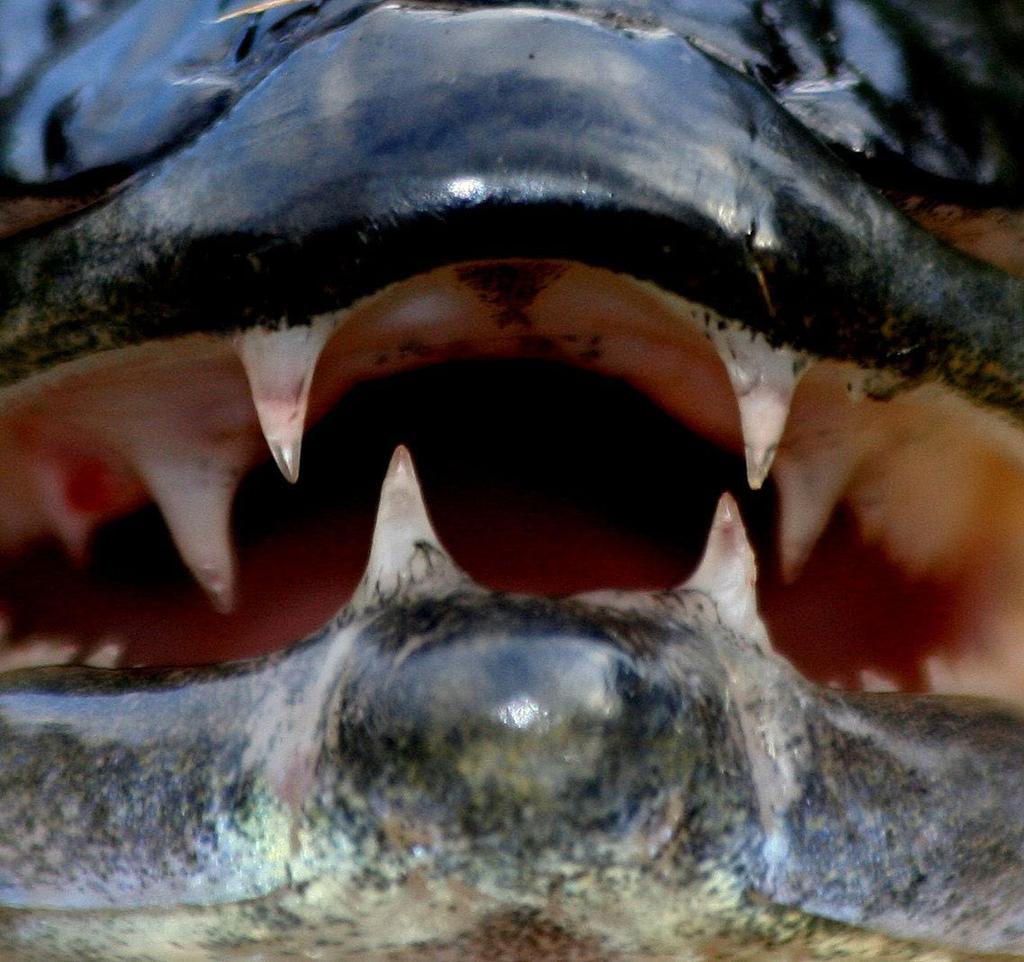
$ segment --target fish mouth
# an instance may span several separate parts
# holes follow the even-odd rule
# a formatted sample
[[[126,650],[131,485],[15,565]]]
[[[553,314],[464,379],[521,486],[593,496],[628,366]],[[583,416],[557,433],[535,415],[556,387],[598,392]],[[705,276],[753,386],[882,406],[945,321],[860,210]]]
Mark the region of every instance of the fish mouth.
[[[903,385],[891,375],[769,344],[762,334],[645,282],[569,261],[508,259],[435,268],[304,326],[249,329],[228,337],[189,335],[71,362],[8,390],[9,516],[37,535],[10,541],[5,577],[12,667],[62,651],[71,660],[141,666],[189,666],[268,654],[308,636],[345,604],[362,572],[379,476],[396,443],[411,445],[430,484],[442,535],[471,574],[494,589],[555,596],[605,588],[657,590],[683,582],[699,560],[715,503],[724,490],[738,496],[760,551],[760,603],[776,647],[814,681],[853,690],[867,688],[1024,698],[1016,672],[1019,448],[1012,426],[938,384]]]
[[[666,31],[631,23],[627,45],[619,28],[568,15],[383,6],[302,46],[216,126],[81,217],[7,241],[0,269],[13,298],[4,328],[1,504],[6,669],[73,663],[114,668],[220,665],[295,651],[339,610],[357,610],[377,485],[395,443],[413,447],[441,538],[461,567],[490,590],[548,598],[608,588],[650,596],[693,581],[722,491],[732,492],[751,531],[760,569],[758,604],[773,650],[800,670],[778,683],[793,690],[913,693],[1024,701],[1020,656],[1024,445],[1020,424],[1023,371],[1016,331],[1024,285],[949,248],[915,227],[722,60]],[[837,913],[832,917],[959,946],[1019,950],[1019,935],[959,930]],[[684,104],[663,124],[663,91],[685,82],[709,93],[694,115],[716,118],[715,137],[700,141]],[[502,86],[502,63],[480,66],[479,45],[499,31],[526,83]],[[778,882],[767,868],[754,888],[779,902],[828,913],[789,878]],[[296,146],[327,142],[300,167],[280,153],[294,116],[312,124]],[[415,49],[425,69],[384,86],[381,74]],[[531,125],[561,148],[550,154],[505,132]],[[403,102],[439,106],[437,124],[398,111]],[[575,85],[555,66],[563,50],[580,51]],[[644,163],[682,151],[686,161],[639,175]],[[720,143],[729,142],[734,168],[715,181]],[[598,81],[612,67],[621,81],[613,97]],[[477,94],[463,98],[455,62]],[[10,692],[34,682],[15,674]],[[628,89],[630,111],[613,101]]]
[[[552,593],[591,588],[674,584],[695,565],[717,493],[769,487],[743,500],[759,520],[764,602],[780,647],[817,681],[960,691],[952,676],[974,677],[969,690],[1017,697],[1014,665],[1018,432],[1024,364],[1014,332],[1023,286],[923,234],[733,67],[731,58],[659,26],[630,21],[610,26],[575,13],[438,10],[415,5],[372,9],[340,27],[298,17],[300,41],[223,119],[75,220],[8,240],[2,271],[11,299],[3,348],[6,514],[3,525],[9,630],[15,639],[42,636],[87,658],[117,642],[127,664],[185,664],[260,654],[304,636],[341,604],[358,579],[360,551],[321,577],[336,584],[305,617],[274,588],[272,548],[248,550],[267,519],[307,496],[273,491],[254,477],[242,502],[252,533],[232,532],[232,506],[243,477],[266,458],[262,432],[286,478],[296,480],[305,426],[340,454],[324,471],[378,475],[393,445],[410,441],[411,424],[366,431],[362,382],[393,376],[373,406],[418,407],[408,396],[418,376],[438,405],[436,433],[416,446],[421,460],[443,445],[455,396],[464,388],[498,416],[505,396],[533,394],[508,373],[511,359],[567,364],[630,385],[654,405],[636,423],[651,454],[690,444],[658,429],[656,409],[733,459],[746,457],[747,484],[724,468],[691,485],[681,467],[651,460],[646,475],[673,471],[700,509],[661,505],[666,533],[674,517],[698,519],[614,572],[567,553],[556,577],[479,564],[496,586]],[[240,613],[220,623],[172,587],[164,610],[153,609],[154,580],[133,569],[122,591],[94,574],[148,548],[173,584],[175,560],[153,512],[118,522],[154,501],[166,519],[176,551],[218,608]],[[601,431],[544,419],[531,429],[541,447],[505,456],[506,465],[549,459],[556,435]],[[428,365],[498,361],[505,391],[454,365],[440,375],[408,373]],[[556,481],[546,496],[557,524],[558,484],[598,495],[608,471],[594,460],[590,475]],[[25,556],[25,548],[49,540],[83,566]],[[361,538],[367,539],[375,478],[362,477]],[[62,613],[45,598],[60,569],[69,611]],[[355,431],[380,438],[364,452],[343,456]],[[549,406],[576,387],[546,375]],[[424,69],[394,78],[389,65],[415,55]],[[483,417],[465,428],[467,449],[489,435]],[[295,610],[296,619],[272,630],[269,608]],[[31,143],[19,139],[10,155],[31,169]],[[621,506],[646,500],[620,476]],[[82,148],[67,147],[58,160],[71,175]],[[234,541],[262,560],[238,569]],[[596,404],[612,389],[583,378]],[[397,105],[433,103],[431,120]],[[694,103],[678,104],[676,89],[693,89]],[[452,530],[484,528],[466,515]],[[490,57],[499,34],[507,50]]]

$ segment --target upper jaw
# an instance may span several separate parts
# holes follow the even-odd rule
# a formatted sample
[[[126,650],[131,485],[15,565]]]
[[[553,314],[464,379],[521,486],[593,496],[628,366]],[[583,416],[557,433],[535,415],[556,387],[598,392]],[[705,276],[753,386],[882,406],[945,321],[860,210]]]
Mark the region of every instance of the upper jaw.
[[[447,263],[512,256],[566,258],[643,278],[765,333],[772,342],[913,377],[938,377],[991,403],[1018,410],[1024,349],[1012,332],[1024,307],[1024,284],[958,255],[915,228],[780,108],[764,88],[668,29],[620,31],[574,15],[516,9],[457,12],[385,5],[297,47],[207,131],[130,182],[113,200],[54,230],[8,242],[0,254],[0,274],[7,292],[0,374],[7,382],[84,352],[192,332],[227,332],[259,325],[295,324],[346,306],[390,283]],[[417,71],[393,69],[410,61]]]
[[[780,552],[787,577],[800,570],[839,501],[852,505],[864,530],[913,570],[953,578],[982,563],[1013,570],[1016,499],[1011,493],[994,517],[983,518],[974,479],[963,482],[973,493],[931,520],[927,538],[893,527],[892,514],[917,512],[942,489],[931,467],[955,444],[957,471],[995,455],[1015,477],[1024,349],[1015,332],[1024,303],[1024,282],[949,250],[901,216],[724,56],[664,28],[609,26],[583,16],[516,8],[456,12],[387,4],[339,27],[327,21],[243,91],[219,122],[133,178],[111,199],[66,222],[8,239],[0,250],[0,276],[10,294],[0,321],[0,381],[4,381],[8,489],[41,488],[27,515],[4,518],[0,537],[8,550],[47,533],[81,557],[95,526],[154,498],[164,511],[183,557],[218,607],[231,608],[235,564],[229,537],[232,498],[240,476],[265,456],[261,432],[288,480],[297,477],[303,432],[359,379],[448,356],[517,356],[543,349],[630,381],[698,432],[745,456],[751,488],[773,473],[782,497]],[[93,471],[97,449],[108,498],[95,510],[70,510],[63,493],[72,474]],[[925,387],[892,405],[851,414],[844,393],[884,397],[922,382]],[[615,345],[596,363],[571,345],[581,323]],[[996,539],[957,538],[977,520],[994,520],[1008,532]],[[512,336],[533,324],[542,339]],[[415,59],[417,71],[391,69]],[[685,389],[684,377],[710,392]]]
[[[442,275],[449,264],[519,260],[582,264],[656,286],[686,315],[705,310],[705,326],[726,322],[761,335],[754,362],[735,362],[737,337],[725,337],[731,379],[741,394],[752,363],[767,387],[746,408],[763,412],[742,426],[761,461],[749,473],[756,486],[771,465],[765,454],[779,438],[793,385],[784,368],[813,358],[857,364],[869,395],[921,380],[938,381],[1015,420],[1024,408],[1024,345],[1015,332],[1024,308],[1024,282],[962,256],[915,227],[781,109],[768,92],[717,55],[665,28],[612,27],[582,16],[517,8],[457,12],[387,4],[337,28],[329,20],[236,98],[231,111],[189,143],[135,176],[110,200],[47,230],[11,238],[0,249],[0,281],[8,294],[0,321],[0,378],[10,399],[76,358],[90,365],[115,348],[179,341],[184,371],[189,350],[219,384],[239,379],[232,353],[187,337],[198,334],[236,338],[271,449],[286,475],[294,477],[311,370],[343,317],[373,315],[389,286]],[[238,435],[227,463],[234,475],[257,461],[261,447],[243,394],[225,428]],[[168,475],[137,442],[116,474],[142,475],[151,494]],[[220,605],[230,607],[228,554],[194,561]],[[344,376],[312,398],[314,417],[332,404],[361,372]],[[140,502],[139,486],[130,483],[116,496],[116,514]],[[224,530],[231,497],[225,496],[204,523]],[[419,317],[419,330],[447,324],[445,308]],[[715,439],[735,449],[745,444],[734,429],[714,430]],[[89,530],[64,522],[64,541],[82,542]],[[663,389],[618,370],[665,404]],[[702,416],[667,403],[688,424]],[[117,452],[121,439],[95,438]]]
[[[984,518],[973,474],[963,485],[972,492],[931,521],[927,538],[893,531],[891,502],[904,499],[919,509],[939,490],[933,468],[955,444],[957,469],[994,457],[1004,477],[1016,478],[1024,362],[1016,331],[1024,303],[1024,282],[955,253],[910,223],[788,115],[726,55],[668,29],[527,9],[444,11],[417,5],[384,5],[340,24],[328,19],[236,87],[232,109],[188,143],[134,176],[114,197],[68,221],[8,239],[0,250],[0,278],[9,294],[0,317],[0,381],[4,382],[8,490],[37,487],[34,505],[1,519],[0,539],[9,550],[47,533],[81,557],[96,525],[154,498],[162,506],[183,557],[219,607],[231,608],[234,561],[229,538],[231,503],[239,477],[265,456],[261,432],[289,481],[297,477],[303,428],[329,410],[353,383],[383,369],[372,355],[390,352],[389,370],[451,354],[514,356],[551,346],[503,335],[506,326],[534,326],[573,363],[592,362],[570,346],[579,320],[564,306],[582,291],[590,298],[581,323],[619,340],[595,366],[635,384],[682,421],[746,458],[750,487],[759,487],[774,467],[782,498],[781,553],[787,576],[799,570],[840,500],[852,505],[864,530],[914,570],[953,578],[982,562],[1014,570],[1015,494]],[[884,397],[923,382],[925,387],[874,415],[851,414],[837,399],[850,383],[855,393]],[[69,475],[100,474],[106,500],[92,509],[68,508]],[[686,391],[654,360],[659,342],[682,373],[711,392]],[[979,520],[998,522],[1008,534],[987,540],[960,534]],[[416,351],[405,351],[401,323],[416,335]],[[486,290],[501,274],[520,290]],[[127,415],[119,424],[101,414],[119,404]],[[954,571],[951,545],[967,546]],[[897,453],[907,443],[921,444],[912,458]]]

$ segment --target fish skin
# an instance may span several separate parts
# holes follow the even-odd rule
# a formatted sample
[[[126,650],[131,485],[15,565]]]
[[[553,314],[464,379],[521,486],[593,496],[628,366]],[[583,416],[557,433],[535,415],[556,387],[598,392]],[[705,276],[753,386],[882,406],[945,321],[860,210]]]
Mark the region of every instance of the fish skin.
[[[188,54],[202,69],[104,141],[74,140],[62,164],[19,168],[5,139],[3,171],[12,192],[61,191],[64,180],[135,173],[108,202],[0,246],[0,377],[11,383],[74,356],[195,330],[224,332],[339,307],[397,277],[491,247],[486,255],[567,256],[636,274],[746,320],[776,342],[918,378],[941,378],[976,399],[1019,413],[1022,402],[1024,290],[1021,282],[954,253],[908,223],[791,115],[833,143],[866,155],[885,147],[904,171],[985,195],[1021,198],[1014,170],[960,150],[945,168],[921,131],[897,134],[856,104],[856,137],[845,145],[799,85],[829,64],[814,39],[818,13],[805,4],[732,4],[582,4],[571,13],[516,13],[456,3],[449,11],[415,4],[378,9],[327,3],[317,14],[279,9],[257,21],[212,28],[209,3],[179,8],[172,23],[142,2],[84,26],[79,51],[158,30],[176,65]],[[805,837],[791,875],[775,876],[753,853],[764,847],[747,771],[735,790],[712,795],[737,817],[741,871],[721,848],[728,833],[711,832],[715,870],[671,867],[697,883],[679,918],[687,948],[615,943],[619,905],[658,905],[666,891],[645,862],[617,872],[567,860],[556,873],[569,893],[552,914],[550,891],[526,888],[512,907],[443,874],[419,873],[379,825],[372,845],[342,852],[364,874],[348,889],[292,877],[268,856],[247,880],[256,901],[173,909],[0,911],[0,953],[20,962],[57,959],[228,958],[256,934],[268,941],[252,953],[302,948],[296,920],[325,918],[341,893],[359,909],[322,937],[347,939],[337,958],[581,959],[754,958],[967,959],[977,954],[900,942],[775,904],[775,899],[841,915],[842,887],[867,875]],[[376,44],[386,63],[412,61],[429,49],[436,65],[473,65],[471,36],[510,37],[508,54],[573,49],[653,78],[645,108],[672,89],[656,83],[659,76],[715,95],[683,106],[679,125],[654,124],[642,131],[655,156],[682,150],[691,176],[637,183],[642,150],[608,163],[607,143],[595,134],[582,156],[597,174],[581,189],[579,159],[558,135],[567,114],[555,112],[539,154],[501,172],[472,206],[452,184],[475,156],[475,143],[508,144],[529,113],[536,74],[527,65],[515,79],[511,128],[486,126],[494,102],[470,100],[472,123],[428,157],[420,141],[387,157],[420,159],[436,178],[328,212],[294,204],[296,188],[350,199],[352,184],[385,159],[379,145],[438,131],[462,115],[441,111],[432,132],[420,112],[375,127],[387,79],[368,56],[353,62],[367,109],[335,135],[350,148],[319,168],[320,181],[295,183],[293,167],[278,173],[259,122],[283,106],[319,145],[338,113],[311,114],[297,92],[315,89],[328,50]],[[168,820],[132,810],[146,862],[160,843],[169,860],[201,816],[237,817],[236,792],[254,704],[253,678],[312,657],[312,645],[242,669],[169,675],[33,673],[4,682],[4,798],[25,798],[24,780],[53,777],[31,754],[40,697],[60,721],[46,736],[46,758],[66,757],[67,779],[88,800],[90,748],[73,743],[99,698],[116,701],[145,750],[126,752],[128,723],[116,741],[126,785],[151,766],[153,745],[198,710],[210,723],[212,745],[200,747],[192,735],[168,740],[182,776],[156,788]],[[806,697],[801,723],[815,729],[814,783],[798,787],[825,820],[866,785],[905,787],[913,778],[904,765],[877,783],[879,752],[900,766],[891,731],[917,725],[910,742],[932,743],[972,712],[968,705],[925,700],[889,701],[810,690],[794,678],[778,698]],[[26,114],[3,113],[9,130],[38,132],[77,78],[62,58],[7,82]],[[593,82],[570,97],[556,82],[542,88],[548,103],[583,112],[587,128],[618,142],[633,132],[638,106]],[[1014,772],[1020,722],[999,712],[981,713],[965,744],[995,772]],[[267,832],[264,851],[292,851],[295,810],[280,784],[261,795],[239,835]],[[445,937],[408,949],[366,945],[385,930],[397,912],[428,928],[449,914],[459,919]],[[683,143],[711,115],[705,147],[728,143],[735,167],[716,179],[714,159]],[[744,771],[746,757],[734,738],[701,741],[718,771]],[[873,734],[873,756],[850,772],[842,765],[859,724]],[[394,79],[392,101],[423,104],[426,82],[412,71]],[[36,830],[25,808],[10,807],[3,836],[18,844]],[[796,33],[787,74],[766,37]],[[253,28],[253,60],[217,72]],[[977,860],[972,867],[997,879],[1012,863]],[[899,837],[909,840],[925,818],[910,805],[907,828]],[[92,836],[85,833],[66,855],[85,860]],[[981,781],[966,760],[959,774],[965,787]],[[45,824],[66,840],[57,805]],[[275,27],[289,40],[259,51]],[[995,140],[1012,143],[1013,125],[1004,121]],[[962,23],[978,20],[980,7],[963,5]],[[1004,68],[1000,77],[1012,94],[1019,75]],[[701,241],[707,260],[681,259]],[[235,284],[252,295],[240,303],[230,295]],[[926,6],[922,18],[956,16]],[[777,71],[765,87],[755,67]],[[20,871],[30,862],[22,852],[10,862]],[[335,818],[330,805],[309,817]],[[457,20],[463,39],[445,32]],[[461,865],[471,879],[482,867]],[[169,715],[152,711],[165,698]]]
[[[918,189],[924,176],[935,181],[928,193],[976,197],[990,204],[1019,204],[1024,193],[1020,107],[1024,84],[1020,63],[1024,21],[1014,0],[943,2],[836,0],[812,4],[806,0],[720,0],[580,0],[556,5],[547,0],[532,0],[530,8],[572,12],[625,29],[659,27],[688,38],[721,61],[760,80],[786,108],[829,143],[870,160],[876,177],[882,167],[890,184],[902,179]],[[38,0],[2,0],[0,18],[11,27],[0,40],[0,98],[5,98],[5,148],[0,159],[0,177],[29,189],[58,186],[84,174],[110,180],[172,152],[230,112],[237,100],[302,44],[356,20],[379,4],[350,0],[328,0],[313,7],[295,0],[255,17],[234,17],[248,6],[243,0],[195,0],[170,7],[155,0],[94,0],[75,4]],[[433,8],[453,11],[508,7],[505,3],[460,0]],[[44,133],[48,122],[62,134],[48,145]],[[69,98],[88,86],[84,96],[69,105]]]
[[[111,200],[43,233],[11,238],[0,250],[0,377],[7,382],[80,355],[153,338],[304,322],[418,271],[465,258],[516,256],[573,259],[639,276],[762,331],[772,342],[913,378],[934,378],[1020,415],[1024,374],[1024,281],[960,255],[915,226],[781,108],[768,88],[695,40],[659,26],[627,26],[539,8],[371,6],[357,17],[301,43],[240,98],[219,122],[124,186]],[[396,72],[390,65],[412,61],[420,68]],[[608,85],[608,75],[632,79]]]

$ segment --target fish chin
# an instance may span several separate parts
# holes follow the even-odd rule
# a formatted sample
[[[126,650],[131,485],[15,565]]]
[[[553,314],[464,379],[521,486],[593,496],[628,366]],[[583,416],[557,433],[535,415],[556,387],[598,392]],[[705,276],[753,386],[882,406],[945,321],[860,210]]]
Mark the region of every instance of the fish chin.
[[[84,5],[65,23],[69,52],[0,75],[8,135],[0,165],[0,384],[0,960],[408,960],[967,959],[1024,957],[1024,607],[1024,361],[1019,216],[1008,206],[933,203],[900,185],[865,180],[849,124],[885,140],[843,71],[880,83],[854,39],[871,25],[842,17],[831,79],[814,81],[800,17],[781,34],[766,7],[756,25],[772,33],[770,71],[754,36],[704,12],[493,7],[276,1],[194,14],[158,12],[152,3]],[[1008,190],[998,146],[938,158],[924,130],[900,158],[933,187],[982,170]],[[131,62],[134,84],[79,86],[83,70]],[[149,55],[123,57],[141,31]]]

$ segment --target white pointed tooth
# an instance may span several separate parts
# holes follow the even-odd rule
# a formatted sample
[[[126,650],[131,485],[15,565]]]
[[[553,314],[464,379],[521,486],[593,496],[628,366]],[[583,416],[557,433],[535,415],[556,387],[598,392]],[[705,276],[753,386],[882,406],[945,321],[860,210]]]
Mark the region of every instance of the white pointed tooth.
[[[338,324],[337,315],[324,315],[313,320],[310,324],[276,329],[256,328],[239,335],[236,341],[236,347],[246,372],[260,425],[276,463],[286,479],[293,483],[298,480],[301,449],[310,390],[314,372],[319,356]]]
[[[113,669],[121,664],[124,648],[123,643],[116,641],[110,640],[104,642],[94,649],[83,662],[85,666],[94,668]]]
[[[19,670],[71,664],[77,660],[81,649],[75,644],[66,640],[43,638],[34,638],[14,645],[0,649],[0,674]]]
[[[757,387],[738,399],[743,432],[748,484],[754,490],[760,489],[769,474],[788,416],[792,391],[785,396],[765,387]]]
[[[66,495],[66,478],[58,462],[45,458],[37,458],[32,462],[36,480],[36,491],[39,503],[54,532],[61,541],[70,560],[77,565],[84,565],[88,557],[89,543],[96,519],[86,513],[77,511],[69,504]]]
[[[877,693],[889,693],[901,691],[898,683],[883,673],[870,669],[862,669],[859,673],[858,680],[863,691]]]
[[[784,581],[791,583],[797,579],[818,541],[828,525],[836,507],[849,485],[855,466],[855,455],[849,448],[839,445],[829,451],[817,451],[810,457],[783,456],[778,459],[774,473],[779,499],[778,529],[779,533],[779,558]]]
[[[714,600],[721,622],[738,634],[767,646],[767,633],[758,613],[756,591],[757,566],[754,552],[748,540],[740,515],[739,508],[731,494],[724,493],[718,503],[703,556],[698,568],[681,588],[702,592]]]
[[[429,584],[432,592],[439,593],[447,586],[465,579],[443,549],[430,521],[410,453],[404,446],[399,446],[393,454],[382,488],[368,564],[354,599],[357,604],[365,605],[405,593],[419,584]]]
[[[173,540],[184,562],[218,611],[228,614],[235,606],[236,564],[231,531],[231,511],[239,473],[214,454],[196,452],[194,456],[169,456],[169,452],[148,452],[138,467],[154,500],[160,508]]]
[[[761,335],[738,327],[711,330],[710,336],[724,363],[738,402],[749,484],[752,489],[760,489],[769,473],[785,428],[795,389],[809,362],[806,356],[791,349],[771,347]]]

